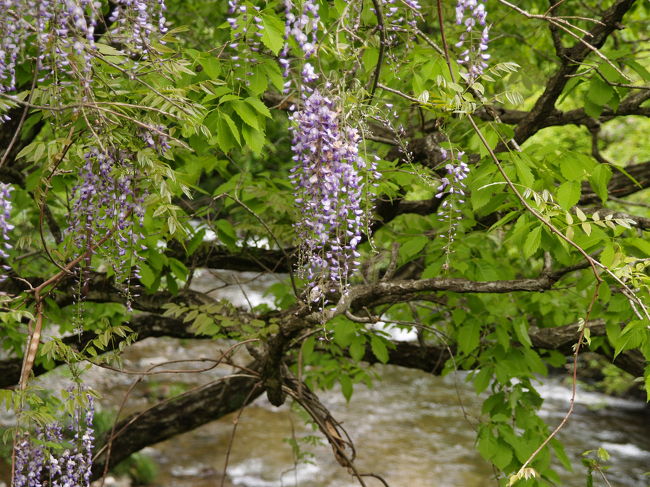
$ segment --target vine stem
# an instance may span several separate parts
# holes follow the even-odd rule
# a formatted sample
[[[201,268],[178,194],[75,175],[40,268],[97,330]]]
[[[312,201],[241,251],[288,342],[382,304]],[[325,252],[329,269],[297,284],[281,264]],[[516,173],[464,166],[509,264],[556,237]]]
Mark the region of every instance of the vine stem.
[[[237,429],[242,415],[249,401],[253,394],[260,385],[259,383],[253,387],[244,401],[236,416],[233,420],[233,426],[226,453],[224,463],[223,471],[220,483],[220,487],[224,487],[225,485],[226,476],[230,457],[234,443]]]
[[[577,381],[578,359],[581,347],[587,330],[591,312],[599,294],[600,287],[603,282],[601,278],[596,284],[593,295],[586,314],[585,322],[581,328],[577,343],[575,344],[575,348],[573,356],[572,377],[572,390],[568,410],[559,424],[527,459],[522,465],[515,477],[523,475],[525,469],[551,440],[554,438],[565,425],[573,413],[577,391]]]
[[[39,345],[43,322],[43,298],[41,294],[49,285],[56,285],[65,277],[70,274],[73,268],[90,255],[97,248],[104,244],[113,234],[118,227],[114,227],[101,238],[96,244],[92,245],[84,252],[67,264],[62,270],[33,289],[35,304],[35,312],[34,327],[29,338],[21,369],[21,374],[19,384],[19,389],[23,392],[26,388],[30,373],[33,367],[36,355]],[[130,215],[130,211],[125,217],[127,219]]]
[[[378,27],[380,44],[378,52],[378,57],[369,98],[367,103],[371,102],[375,94],[378,85],[385,52],[386,40],[386,35],[381,2],[378,0],[372,0]]]

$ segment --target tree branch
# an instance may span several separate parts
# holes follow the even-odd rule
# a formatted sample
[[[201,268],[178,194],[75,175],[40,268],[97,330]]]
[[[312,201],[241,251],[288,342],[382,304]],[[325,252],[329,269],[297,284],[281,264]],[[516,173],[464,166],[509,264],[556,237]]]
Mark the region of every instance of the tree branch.
[[[599,48],[603,45],[610,34],[616,30],[621,28],[620,23],[624,15],[634,5],[634,0],[619,0],[604,13],[600,23],[594,25],[587,35],[582,38],[582,42],[578,42],[572,47],[564,50],[565,56],[561,59],[562,63],[559,69],[549,78],[544,91],[540,96],[531,110],[515,127],[515,141],[521,144],[533,134],[539,130],[554,109],[556,101],[562,92],[571,75],[575,74],[581,63],[593,51],[588,46]]]

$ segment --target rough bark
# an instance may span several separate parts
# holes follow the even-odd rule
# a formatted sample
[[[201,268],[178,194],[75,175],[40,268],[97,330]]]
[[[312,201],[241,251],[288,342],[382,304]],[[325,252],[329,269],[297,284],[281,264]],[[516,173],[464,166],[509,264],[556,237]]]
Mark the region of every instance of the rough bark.
[[[143,412],[133,414],[117,424],[110,448],[110,458],[106,458],[107,446],[110,434],[99,441],[95,451],[97,456],[93,463],[92,478],[97,479],[103,474],[107,461],[110,468],[129,456],[147,446],[160,442],[196,428],[238,410],[255,400],[264,391],[255,377],[241,377],[233,376],[188,392],[160,403]],[[248,365],[248,369],[255,370],[260,366],[255,362]]]

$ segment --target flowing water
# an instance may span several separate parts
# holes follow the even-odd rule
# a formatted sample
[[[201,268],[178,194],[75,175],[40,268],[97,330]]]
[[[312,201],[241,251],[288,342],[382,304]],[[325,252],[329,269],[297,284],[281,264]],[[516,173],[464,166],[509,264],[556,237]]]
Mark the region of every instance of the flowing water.
[[[320,397],[336,419],[341,421],[355,443],[359,471],[379,474],[392,486],[474,487],[494,485],[492,468],[474,451],[474,420],[480,409],[480,401],[461,373],[443,378],[391,366],[381,366],[376,368],[381,378],[371,389],[358,384],[348,405],[338,390],[321,393]],[[231,447],[225,485],[249,487],[345,487],[359,484],[336,462],[328,445],[302,446],[314,455],[314,463],[296,463],[288,439],[319,434],[306,427],[300,415],[286,406],[274,408],[261,398],[242,412]],[[619,399],[580,390],[575,413],[560,436],[576,469],[573,473],[561,472],[563,486],[585,486],[585,469],[579,465],[581,454],[586,450],[604,447],[611,455],[611,469],[606,473],[612,486],[648,486],[650,477],[643,476],[650,468],[650,426],[646,403]],[[234,414],[146,450],[161,467],[156,486],[201,487],[219,485],[233,430]],[[559,423],[568,406],[570,391],[560,378],[545,379],[538,388],[545,399],[542,414],[551,426]],[[136,356],[140,366],[149,362],[143,356],[160,350],[160,342],[143,343]],[[194,356],[209,352],[205,343],[194,345]],[[173,352],[174,343],[170,339],[164,348],[166,355]],[[380,482],[366,477],[368,487],[381,486]],[[180,356],[189,352],[185,343]],[[606,485],[596,480],[595,485]]]
[[[380,474],[391,487],[481,487],[496,484],[492,468],[474,450],[474,427],[481,403],[462,373],[441,377],[391,366],[379,366],[375,368],[381,378],[370,388],[357,384],[350,404],[346,403],[339,390],[321,392],[319,396],[335,418],[343,424],[356,445],[358,471]],[[261,398],[242,412],[232,442],[235,413],[198,429],[145,449],[144,453],[154,460],[159,470],[155,485],[161,487],[229,487],[345,487],[359,485],[336,461],[330,448],[319,434],[306,425],[300,414],[286,405],[276,409]],[[643,402],[616,399],[600,394],[579,390],[575,412],[560,436],[574,465],[575,472],[560,471],[563,487],[585,486],[585,470],[579,462],[583,451],[604,447],[611,455],[607,477],[612,486],[650,486],[650,478],[644,475],[650,468],[650,411]],[[222,345],[204,340],[147,339],[134,345],[124,355],[125,368],[141,370],[167,360],[218,356]],[[157,376],[140,384],[129,397],[126,411],[138,410],[171,392],[210,381],[229,372],[225,367],[206,373],[167,377]],[[104,395],[100,403],[104,409],[115,410],[134,378],[94,367],[87,375],[88,384]],[[542,414],[550,426],[558,424],[568,407],[570,391],[561,378],[544,378],[538,388],[545,399]],[[215,293],[220,297],[239,299],[242,306],[263,301],[262,289],[252,289],[246,280],[254,276],[241,273],[234,284],[221,286]],[[317,437],[321,444],[301,444],[302,453],[312,453],[311,462],[297,461],[288,440]],[[212,289],[219,278],[232,283],[232,275],[205,275],[195,285],[204,290]],[[64,379],[58,371],[38,379],[47,387],[56,389]],[[382,486],[377,479],[364,477],[367,487]],[[230,459],[223,477],[226,454]],[[595,485],[606,485],[601,479],[595,479]],[[273,277],[262,285],[273,283]]]

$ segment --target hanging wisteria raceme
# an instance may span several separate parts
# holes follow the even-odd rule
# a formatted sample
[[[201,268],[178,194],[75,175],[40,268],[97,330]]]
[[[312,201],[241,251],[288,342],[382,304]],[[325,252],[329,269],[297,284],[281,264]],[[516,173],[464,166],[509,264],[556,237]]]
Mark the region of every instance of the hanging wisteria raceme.
[[[360,137],[357,130],[346,126],[341,122],[335,101],[315,90],[305,100],[302,109],[292,114],[292,147],[296,164],[290,177],[295,187],[295,200],[302,218],[295,225],[301,243],[302,253],[301,269],[308,280],[313,283],[329,284],[333,290],[339,287],[345,288],[348,276],[359,266],[357,247],[362,238],[365,214],[361,206],[364,184],[362,172],[367,169],[365,162],[359,155],[358,148]],[[331,289],[321,288],[325,293]]]
[[[40,82],[51,78],[58,84],[69,83],[69,77],[81,80],[83,88],[88,88],[91,80],[91,52],[94,48],[94,34],[97,16],[101,14],[101,3],[91,0],[40,1],[2,0],[0,4],[2,11],[0,18],[0,91],[11,91],[16,89],[15,69],[21,55],[27,53],[33,57]],[[27,39],[35,33],[35,43],[36,51],[26,49],[33,43]]]
[[[397,47],[402,48],[409,48],[413,46],[416,40],[417,36],[416,32],[418,19],[422,19],[421,6],[419,2],[414,0],[381,0],[379,3],[382,9],[382,14],[384,26],[384,34],[383,45],[385,49],[384,53],[387,65],[391,68],[396,78],[399,79],[402,73],[401,67],[403,60],[393,49]]]
[[[456,8],[456,24],[464,26],[465,30],[461,35],[458,43],[454,44],[459,48],[466,47],[460,54],[458,63],[465,65],[468,71],[469,82],[472,82],[479,77],[487,66],[486,62],[491,56],[487,53],[489,38],[489,28],[486,24],[487,12],[485,5],[485,0],[458,0]],[[474,39],[477,26],[483,26],[477,43]]]
[[[25,60],[34,60],[39,82],[52,79],[58,86],[65,86],[79,80],[85,96],[92,80],[92,59],[95,48],[95,30],[98,18],[102,17],[102,2],[95,0],[44,0],[36,1],[14,0],[0,0],[0,92],[16,91],[16,65]],[[113,24],[110,29],[112,37],[125,46],[129,52],[139,54],[146,58],[150,45],[156,34],[164,34],[167,30],[164,14],[166,9],[164,0],[116,0],[109,22]],[[35,43],[30,39],[35,33]]]
[[[404,29],[405,24],[415,28],[416,21],[410,13],[420,14],[421,6],[417,0],[382,0],[382,4],[385,9],[383,13],[388,25],[388,31],[400,31]]]
[[[124,257],[130,252],[134,257],[142,247],[141,242],[144,238],[142,232],[144,213],[144,195],[138,192],[137,176],[127,154],[123,151],[104,152],[92,147],[84,156],[85,161],[80,170],[80,184],[73,188],[72,195],[73,202],[70,216],[68,232],[79,249],[88,250],[109,231],[114,233],[104,249],[113,247],[116,264],[116,281],[120,282],[129,276],[122,276],[124,265]]]
[[[294,0],[284,0],[285,14],[285,32],[284,34],[285,44],[279,56],[279,62],[283,70],[283,77],[288,78],[290,70],[290,62],[288,56],[290,47],[288,42],[293,38],[297,44],[300,51],[305,59],[309,59],[316,51],[318,39],[318,33],[320,17],[318,12],[319,8],[318,3],[313,0],[304,0],[302,3],[302,10],[299,12],[294,9]],[[285,92],[289,91],[292,82],[289,79],[285,84]],[[311,69],[311,73],[313,76],[313,69],[309,63],[307,64]],[[315,79],[315,77],[309,81],[303,80],[309,83]]]
[[[464,152],[458,152],[450,157],[446,150],[441,149],[443,157],[449,161],[445,165],[446,175],[441,179],[441,183],[437,189],[436,198],[442,199],[446,194],[447,196],[441,205],[441,210],[438,212],[439,220],[447,223],[448,225],[445,236],[447,239],[447,246],[451,245],[455,237],[456,230],[458,223],[462,218],[460,205],[464,204],[466,191],[465,179],[469,173],[469,167],[462,159],[464,156]]]
[[[11,249],[9,233],[15,226],[10,223],[10,216],[12,208],[11,195],[13,188],[11,185],[4,183],[0,183],[0,257],[7,258],[8,256],[7,250]]]
[[[146,60],[151,43],[153,34],[165,34],[168,30],[165,17],[166,7],[165,0],[115,0],[116,7],[111,14],[108,20],[116,26],[111,29],[111,33],[133,53],[141,54]]]
[[[15,70],[18,56],[23,45],[26,31],[22,25],[24,21],[18,14],[18,8],[21,0],[0,0],[0,29],[0,92],[9,91],[15,89],[16,75]]]
[[[93,422],[94,414],[94,404],[93,397],[86,393],[87,409],[83,410],[79,407],[75,408],[65,432],[63,427],[57,423],[50,424],[44,428],[37,431],[34,438],[27,434],[20,436],[16,443],[13,487],[86,487],[90,485],[94,436]],[[46,447],[47,444],[63,445],[67,443],[72,446],[62,451],[53,451]]]
[[[227,46],[232,50],[232,54],[229,58],[233,63],[233,68],[240,68],[243,66],[250,70],[243,73],[237,73],[235,80],[242,82],[247,86],[250,86],[250,78],[255,75],[249,68],[261,61],[252,54],[261,52],[263,47],[261,41],[265,28],[263,19],[261,16],[261,8],[254,5],[251,12],[247,5],[241,5],[237,0],[229,0],[228,5],[229,6],[228,13],[230,15],[226,20],[230,27],[233,33],[233,40]]]
[[[8,250],[12,248],[9,235],[10,231],[14,229],[14,225],[10,223],[11,212],[12,208],[11,193],[14,189],[11,185],[4,183],[0,183],[0,258],[5,258],[9,257]],[[9,267],[3,265],[0,274],[0,283],[6,279],[5,271],[9,270]]]
[[[147,146],[155,150],[161,155],[171,148],[169,142],[169,138],[164,125],[153,125],[149,128],[141,129],[140,136]]]

